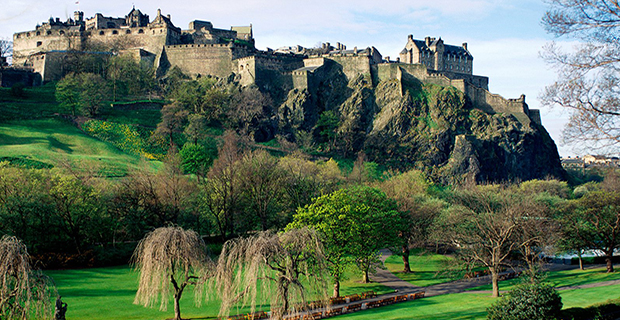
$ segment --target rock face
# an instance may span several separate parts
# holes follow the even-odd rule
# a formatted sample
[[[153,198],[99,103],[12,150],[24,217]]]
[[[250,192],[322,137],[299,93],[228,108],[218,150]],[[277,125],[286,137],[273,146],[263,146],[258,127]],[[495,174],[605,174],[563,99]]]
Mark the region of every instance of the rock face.
[[[358,151],[364,151],[370,160],[403,170],[415,167],[426,172],[436,181],[444,183],[461,183],[469,181],[506,181],[553,177],[564,179],[565,173],[561,166],[556,146],[544,127],[529,119],[526,114],[486,113],[470,101],[465,94],[455,88],[422,83],[413,78],[385,80],[373,85],[371,80],[361,75],[346,82],[341,70],[327,70],[322,81],[316,85],[316,90],[291,90],[278,109],[279,133],[293,140],[297,137],[311,135],[321,150],[352,158]]]

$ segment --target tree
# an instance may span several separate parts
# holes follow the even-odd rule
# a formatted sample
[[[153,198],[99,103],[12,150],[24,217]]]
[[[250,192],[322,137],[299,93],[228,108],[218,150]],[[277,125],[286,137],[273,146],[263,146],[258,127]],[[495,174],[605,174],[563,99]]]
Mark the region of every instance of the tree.
[[[207,210],[212,217],[223,241],[234,232],[234,223],[235,214],[239,206],[238,202],[242,195],[241,180],[238,163],[242,157],[239,148],[240,138],[233,132],[229,131],[224,134],[224,143],[218,151],[218,158],[214,161],[212,166],[207,175],[207,180],[202,186],[201,204],[206,207]]]
[[[207,255],[205,243],[196,232],[178,227],[165,227],[156,229],[148,234],[139,243],[132,258],[132,263],[140,273],[139,287],[133,304],[139,304],[149,308],[159,301],[161,311],[166,311],[171,294],[174,301],[175,320],[181,320],[179,302],[186,287],[194,284],[196,292],[196,304],[200,304],[201,291],[204,287],[200,285],[205,282],[211,271],[209,267],[210,263]]]
[[[620,205],[620,193],[603,190],[588,193],[575,202],[572,212],[565,218],[565,223],[574,226],[571,231],[575,232],[570,236],[578,237],[580,241],[576,242],[580,246],[585,243],[591,249],[601,250],[606,255],[606,262],[607,272],[614,272],[613,261],[613,256],[614,250],[620,247]]]
[[[334,297],[339,297],[340,282],[343,278],[345,268],[351,263],[357,263],[364,275],[364,281],[368,282],[368,275],[377,261],[377,253],[379,249],[387,247],[394,242],[398,232],[397,227],[400,222],[400,216],[396,209],[396,203],[376,188],[365,187],[357,187],[346,189],[342,189],[316,199],[312,204],[299,209],[292,223],[286,228],[298,228],[306,226],[314,228],[319,232],[326,247],[326,257],[334,283]]]
[[[69,110],[73,116],[77,115],[78,111],[83,114],[92,117],[97,116],[102,106],[102,102],[105,98],[107,94],[107,88],[102,77],[92,73],[69,73],[57,83],[55,95],[56,99],[62,107]]]
[[[423,173],[417,170],[412,170],[396,176],[378,185],[380,189],[397,202],[399,211],[403,214],[402,222],[399,226],[398,250],[403,260],[404,267],[403,272],[408,273],[412,272],[409,261],[410,250],[412,246],[421,247],[425,245],[430,237],[431,226],[445,205],[441,200],[431,198],[427,195],[427,191],[430,186]]]
[[[617,71],[620,66],[620,44],[617,40],[620,29],[620,6],[616,0],[591,0],[587,1],[569,0],[549,0],[550,7],[543,18],[543,24],[549,33],[559,37],[564,37],[582,42],[574,52],[565,53],[553,43],[545,48],[544,57],[548,63],[558,70],[558,81],[547,87],[542,95],[542,103],[549,106],[558,105],[571,111],[571,117],[564,131],[564,140],[569,141],[580,141],[589,147],[600,148],[609,147],[620,143],[620,93],[616,88],[620,80],[620,76]]]
[[[9,59],[12,58],[13,48],[13,42],[7,39],[0,39],[0,69],[9,63]]]
[[[517,286],[501,299],[496,302],[487,309],[488,313],[487,320],[539,320],[556,319],[559,315],[563,305],[559,293],[551,286],[537,282],[528,282]]]
[[[278,160],[264,150],[257,150],[246,153],[240,164],[241,176],[241,185],[245,196],[252,210],[258,219],[261,228],[264,232],[276,222],[274,216],[277,211],[279,204],[277,201],[283,192],[284,173],[278,165]]]
[[[439,217],[435,226],[435,237],[441,241],[456,248],[460,258],[470,263],[478,263],[484,265],[491,273],[493,289],[492,296],[499,297],[499,274],[502,267],[509,266],[509,258],[511,253],[522,245],[530,239],[519,239],[517,236],[523,223],[540,210],[539,205],[530,198],[521,196],[501,186],[477,186],[467,190],[458,190],[453,193],[451,201],[454,204]]]
[[[161,111],[162,115],[162,120],[157,126],[155,133],[156,135],[165,136],[169,143],[171,149],[175,148],[174,134],[181,131],[182,128],[187,120],[188,111],[184,110],[181,104],[177,102],[172,103],[164,106]]]
[[[4,319],[48,319],[53,317],[53,309],[52,298],[56,295],[54,287],[50,285],[49,279],[42,274],[34,271],[31,266],[30,259],[26,246],[18,239],[12,236],[4,235],[0,240],[0,317]]]
[[[71,112],[72,116],[76,116],[78,111],[80,108],[80,84],[77,76],[73,72],[66,75],[57,83],[56,87],[55,96],[61,107]]]
[[[324,249],[317,233],[311,229],[290,229],[282,233],[262,232],[252,237],[230,240],[225,244],[218,262],[216,282],[222,301],[220,316],[228,316],[229,310],[240,300],[244,306],[251,305],[253,313],[258,302],[267,297],[272,311],[272,318],[281,319],[291,311],[303,311],[298,309],[313,300],[327,301],[328,275]]]

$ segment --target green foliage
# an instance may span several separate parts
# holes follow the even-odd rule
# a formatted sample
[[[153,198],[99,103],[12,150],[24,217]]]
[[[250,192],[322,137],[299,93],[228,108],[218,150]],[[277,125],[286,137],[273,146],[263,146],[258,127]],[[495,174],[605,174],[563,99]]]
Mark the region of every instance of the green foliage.
[[[108,92],[103,78],[97,74],[89,73],[69,73],[59,81],[56,87],[56,98],[61,107],[75,116],[79,114],[86,115],[92,117],[98,115],[102,107],[102,103]]]
[[[335,142],[336,130],[340,123],[340,119],[338,114],[332,110],[327,110],[320,114],[316,126],[316,131],[321,139],[321,142],[330,144],[329,145],[330,150]]]
[[[156,88],[155,77],[153,68],[144,63],[137,63],[132,57],[119,56],[115,56],[108,59],[106,66],[106,78],[110,90],[112,94],[112,100],[115,101],[120,97],[127,96],[144,96],[148,94]]]
[[[332,267],[332,274],[336,282],[340,280],[348,263],[353,259],[367,276],[377,258],[376,254],[378,250],[390,245],[396,241],[398,231],[397,228],[400,223],[400,215],[396,210],[396,203],[378,189],[367,187],[354,187],[346,189],[342,189],[316,199],[312,204],[299,209],[292,223],[286,228],[299,228],[305,226],[309,226],[319,231],[326,245],[328,259]]]
[[[539,283],[525,283],[516,287],[500,300],[487,309],[488,313],[487,319],[492,320],[543,320],[554,319],[558,316],[562,306],[561,298],[557,291],[552,287],[548,285]]]
[[[214,143],[208,144],[209,148],[208,150],[204,145],[191,143],[188,142],[184,144],[182,148],[179,152],[181,159],[184,173],[195,174],[202,173],[203,175],[213,162],[214,159],[217,155],[217,149]]]
[[[98,120],[89,120],[82,125],[82,128],[86,133],[103,141],[109,142],[118,148],[126,152],[144,157],[148,159],[160,159],[163,154],[153,154],[145,151],[145,145],[146,143],[135,126]]]

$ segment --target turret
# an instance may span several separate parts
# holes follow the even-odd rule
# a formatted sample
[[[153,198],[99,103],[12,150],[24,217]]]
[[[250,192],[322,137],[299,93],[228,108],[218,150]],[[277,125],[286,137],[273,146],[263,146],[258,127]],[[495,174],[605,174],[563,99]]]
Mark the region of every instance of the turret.
[[[75,11],[74,14],[74,19],[76,24],[79,24],[85,20],[83,20],[84,16],[84,12],[80,11]]]

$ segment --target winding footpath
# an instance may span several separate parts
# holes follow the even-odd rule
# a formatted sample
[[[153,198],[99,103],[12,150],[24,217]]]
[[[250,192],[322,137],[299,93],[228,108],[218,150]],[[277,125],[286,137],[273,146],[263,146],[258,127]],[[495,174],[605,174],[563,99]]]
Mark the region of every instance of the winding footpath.
[[[490,276],[484,276],[473,279],[460,280],[424,287],[416,286],[406,281],[402,280],[385,268],[377,271],[375,275],[371,277],[373,281],[393,289],[400,294],[413,293],[422,291],[426,291],[425,297],[464,292],[471,293],[491,293],[491,291],[465,291],[468,289],[492,283]],[[602,282],[573,286],[568,286],[556,288],[558,290],[568,290],[598,287],[620,284],[620,280],[611,280]],[[566,270],[579,268],[577,266],[571,265],[549,264],[547,270]],[[387,258],[393,254],[387,248],[380,251],[381,255],[380,260],[384,263]]]

